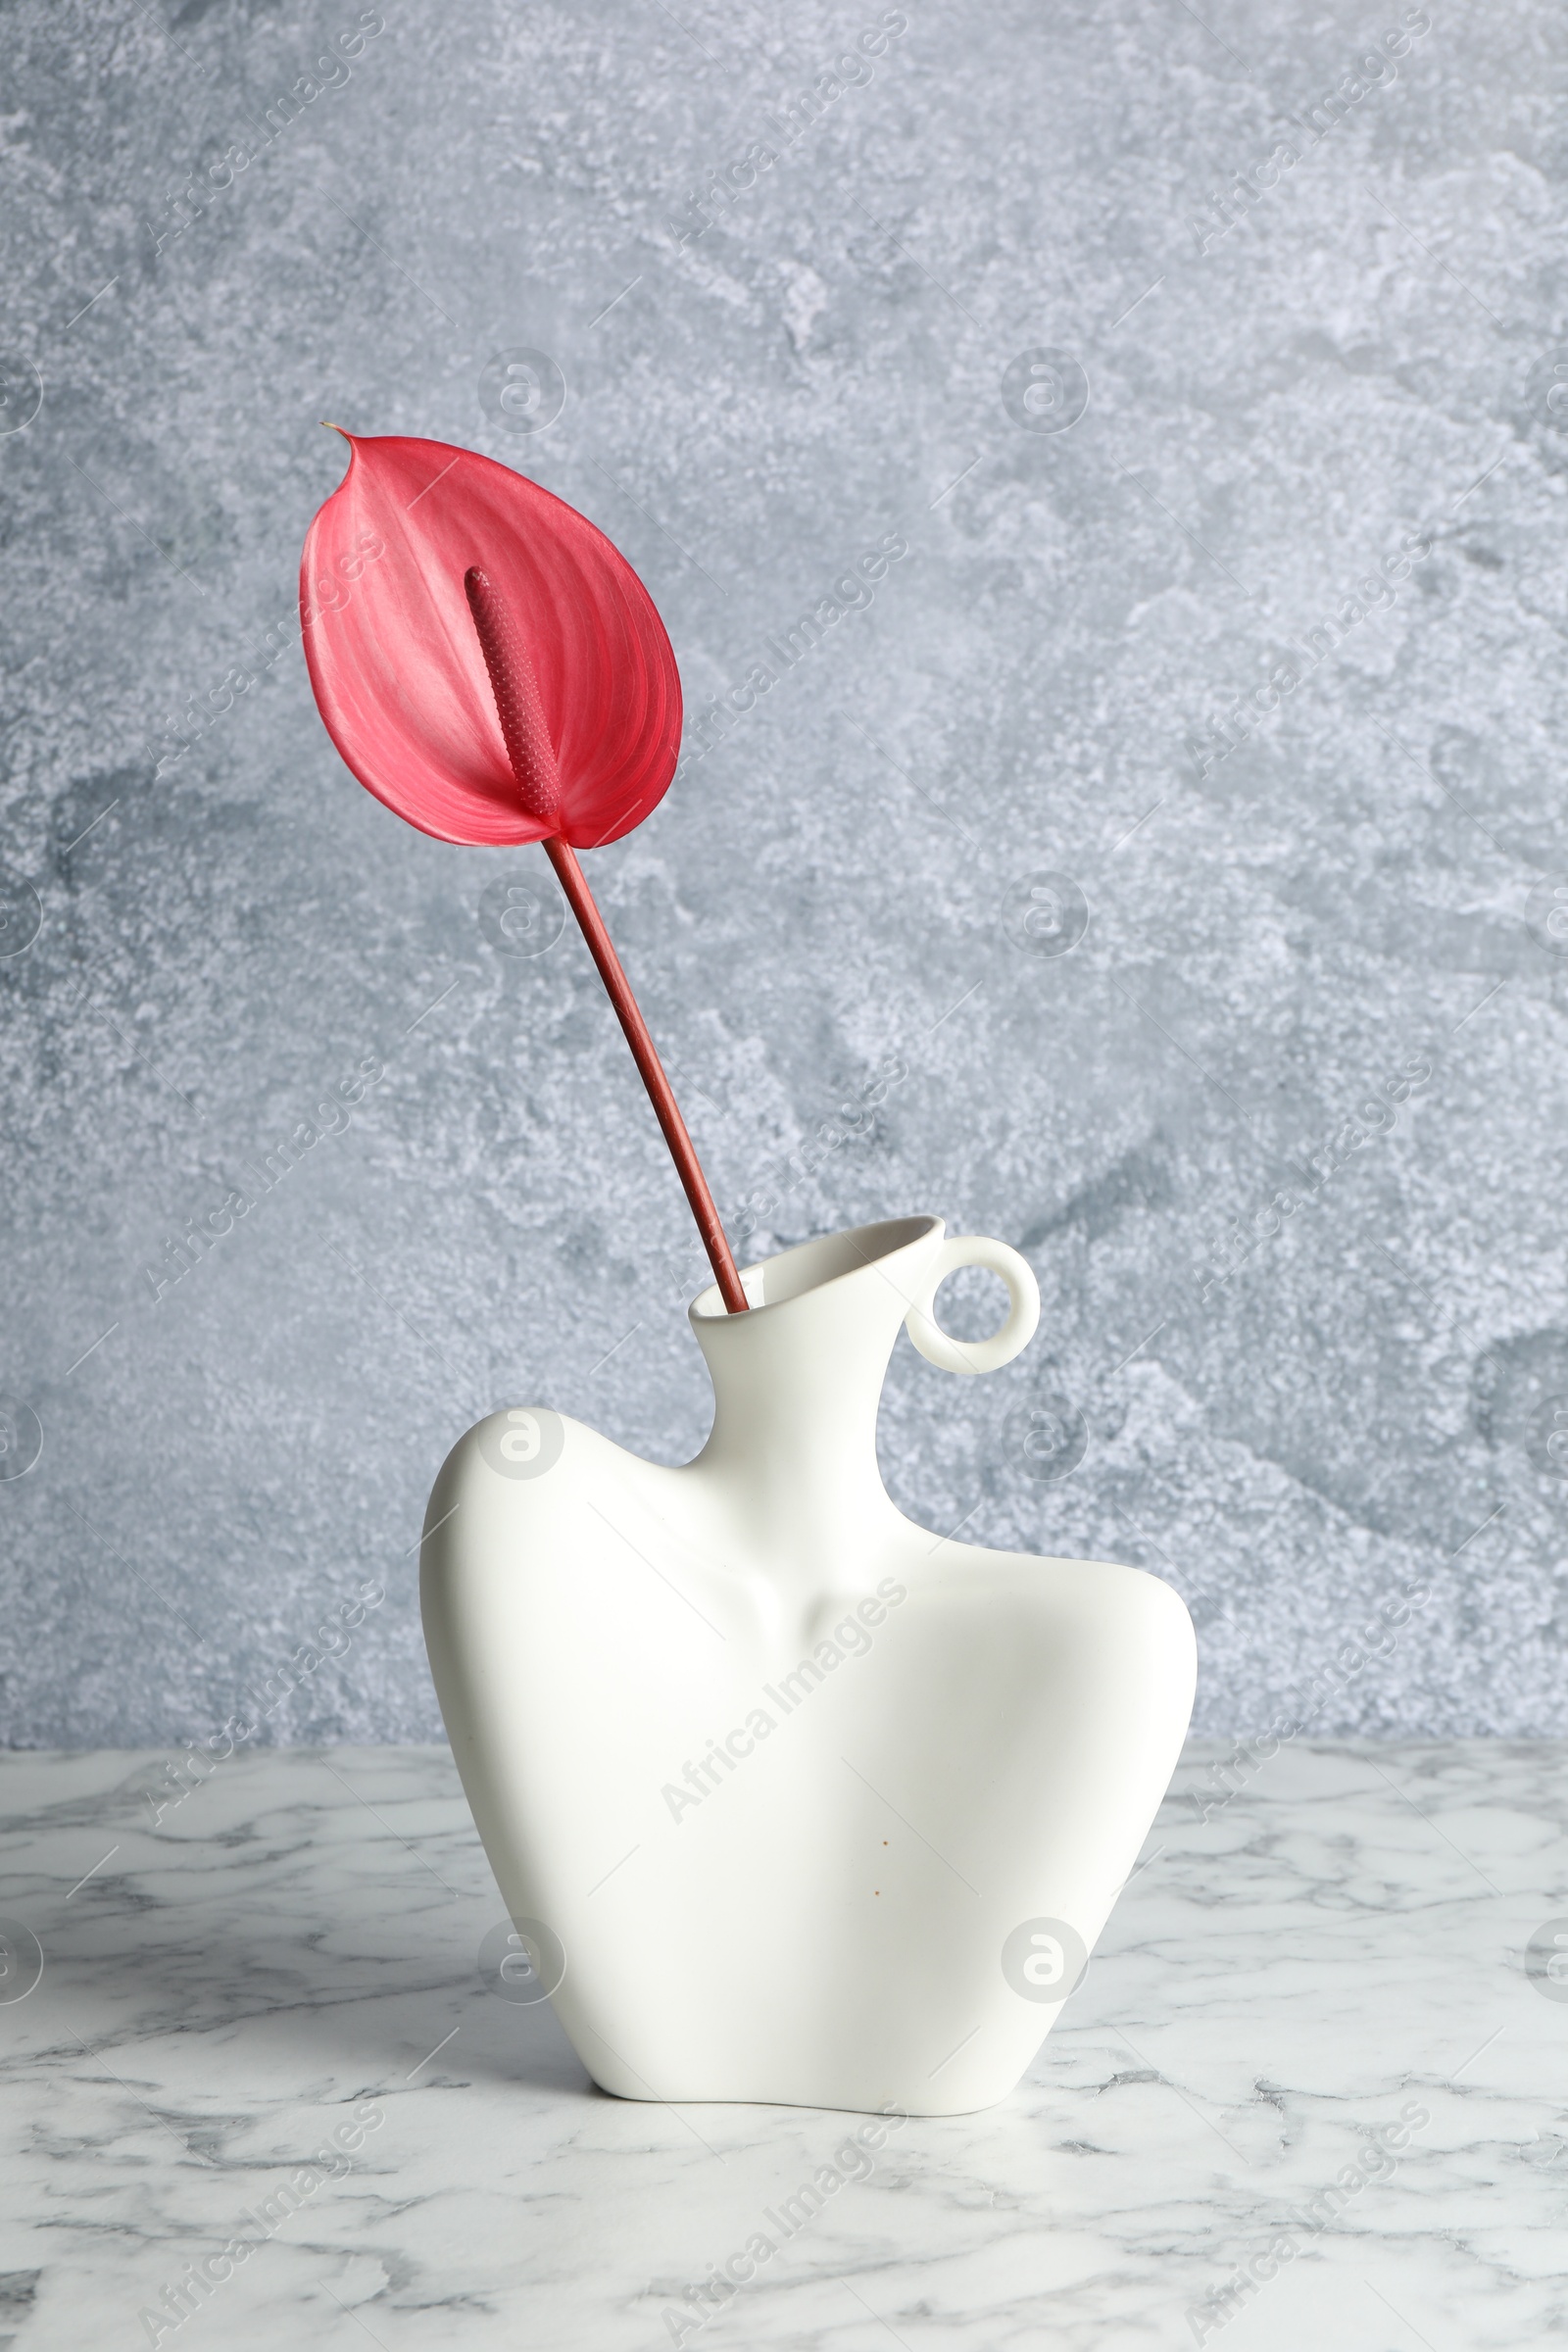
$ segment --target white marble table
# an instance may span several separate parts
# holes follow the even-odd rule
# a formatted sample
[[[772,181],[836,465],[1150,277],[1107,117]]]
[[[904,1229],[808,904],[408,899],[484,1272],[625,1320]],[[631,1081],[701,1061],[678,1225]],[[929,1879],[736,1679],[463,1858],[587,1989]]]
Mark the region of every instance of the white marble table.
[[[42,1978],[0,2011],[5,2095],[0,2345],[46,2347],[528,2347],[564,2352],[685,2344],[928,2351],[1225,2345],[1225,2352],[1450,2352],[1534,2346],[1568,2336],[1568,2010],[1526,1973],[1528,1939],[1568,1906],[1562,1746],[1318,1744],[1284,1750],[1205,1821],[1196,1801],[1218,1750],[1194,1747],[1079,1992],[1012,2099],[978,2116],[904,2125],[787,2242],[769,2216],[845,2144],[852,2119],[800,2110],[622,2104],[592,2089],[549,2010],[491,1997],[477,1977],[476,1948],[502,1911],[446,1753],[427,1749],[240,1752],[155,1823],[145,1789],[167,1780],[164,1758],[102,1753],[0,1759],[5,1918],[39,1939]],[[678,2323],[686,2288],[770,2228],[780,2245],[755,2280],[698,2328]],[[1283,2233],[1295,2254],[1229,2308],[1212,2300],[1249,2263],[1265,2273]],[[178,2282],[205,2259],[223,2277],[176,2322]],[[25,1936],[12,1937],[10,1989],[27,1982]]]

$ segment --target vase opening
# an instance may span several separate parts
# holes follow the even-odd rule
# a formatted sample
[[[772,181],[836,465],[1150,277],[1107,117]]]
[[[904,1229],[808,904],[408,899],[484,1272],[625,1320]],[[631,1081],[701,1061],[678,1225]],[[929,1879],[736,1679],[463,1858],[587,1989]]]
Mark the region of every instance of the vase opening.
[[[897,1251],[931,1236],[943,1223],[939,1217],[924,1215],[881,1222],[801,1244],[742,1270],[741,1280],[753,1312],[779,1306],[864,1270]],[[725,1319],[726,1311],[715,1283],[699,1294],[688,1310],[694,1322]]]

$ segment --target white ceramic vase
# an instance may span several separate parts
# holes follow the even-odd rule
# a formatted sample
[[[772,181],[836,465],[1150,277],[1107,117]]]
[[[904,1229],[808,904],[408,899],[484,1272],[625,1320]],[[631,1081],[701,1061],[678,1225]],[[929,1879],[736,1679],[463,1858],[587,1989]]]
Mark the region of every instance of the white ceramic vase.
[[[690,1309],[716,1394],[712,1432],[698,1458],[678,1470],[651,1464],[545,1407],[497,1412],[472,1429],[446,1459],[430,1498],[420,1568],[425,1642],[455,1758],[522,1956],[596,2082],[626,2098],[775,2102],[929,2115],[980,2109],[1014,2087],[1070,1990],[1134,1862],[1175,1765],[1195,1693],[1195,1637],[1181,1597],[1146,1571],[981,1549],[913,1525],[886,1494],[874,1452],[879,1392],[901,1324],[931,1359],[959,1374],[996,1369],[1028,1342],[1039,1314],[1034,1275],[1017,1252],[920,1217],[862,1228],[788,1250],[744,1273],[751,1312],[728,1316],[710,1289]],[[990,1341],[965,1346],[939,1330],[930,1311],[939,1281],[968,1263],[1000,1271],[1012,1294],[1006,1321]]]

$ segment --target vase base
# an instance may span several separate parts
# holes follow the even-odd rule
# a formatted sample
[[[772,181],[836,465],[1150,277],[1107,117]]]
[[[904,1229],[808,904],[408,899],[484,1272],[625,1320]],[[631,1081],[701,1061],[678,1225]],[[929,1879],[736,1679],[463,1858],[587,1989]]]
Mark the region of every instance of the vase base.
[[[880,2099],[865,2095],[794,2092],[749,2088],[740,2090],[705,2088],[662,2094],[646,2090],[618,2089],[591,2075],[594,2087],[610,2097],[684,2110],[693,2106],[762,2107],[882,2117],[936,2118],[983,2112],[1004,2102],[1017,2086],[1015,2080],[991,2090],[951,2100],[889,2095]]]

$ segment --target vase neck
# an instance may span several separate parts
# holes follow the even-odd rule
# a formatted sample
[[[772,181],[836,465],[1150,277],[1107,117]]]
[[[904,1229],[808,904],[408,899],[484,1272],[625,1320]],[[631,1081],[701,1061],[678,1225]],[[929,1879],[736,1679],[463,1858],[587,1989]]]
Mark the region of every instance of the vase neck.
[[[743,1279],[752,1309],[725,1316],[712,1291],[696,1301],[691,1318],[714,1385],[713,1429],[699,1460],[707,1473],[724,1482],[766,1530],[770,1553],[816,1557],[868,1512],[891,1509],[877,1466],[875,1441],[880,1395],[892,1347],[944,1233],[940,1219],[922,1218],[861,1229],[805,1246],[746,1270]]]

